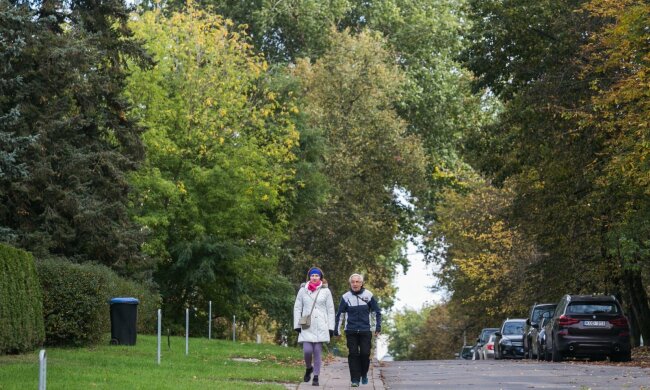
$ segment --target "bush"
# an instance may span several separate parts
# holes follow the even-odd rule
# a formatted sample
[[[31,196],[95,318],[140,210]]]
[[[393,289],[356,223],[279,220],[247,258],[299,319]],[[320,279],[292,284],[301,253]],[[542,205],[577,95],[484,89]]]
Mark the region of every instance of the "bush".
[[[103,266],[74,264],[64,259],[49,259],[37,262],[37,267],[44,293],[43,307],[45,323],[46,341],[47,345],[73,345],[78,346],[90,344],[97,342],[108,328],[109,324],[106,312],[110,270]]]
[[[155,308],[159,307],[160,297],[149,288],[121,278],[106,266],[91,264],[76,264],[64,259],[48,259],[36,263],[44,293],[44,307],[46,343],[50,345],[70,345],[77,346],[93,344],[99,341],[104,333],[110,332],[110,324],[109,299],[118,296],[131,296],[140,299],[138,311],[138,331],[146,331],[155,328]]]
[[[0,354],[18,353],[32,350],[43,343],[45,333],[44,329],[42,309],[42,296],[32,254],[0,243]]]

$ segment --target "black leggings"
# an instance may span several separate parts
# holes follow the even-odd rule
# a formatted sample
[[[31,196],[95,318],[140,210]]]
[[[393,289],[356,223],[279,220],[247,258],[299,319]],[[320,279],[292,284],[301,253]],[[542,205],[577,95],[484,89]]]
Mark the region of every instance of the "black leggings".
[[[372,332],[370,331],[346,331],[347,346],[349,351],[348,361],[351,379],[352,382],[359,382],[361,377],[366,377],[369,369]]]

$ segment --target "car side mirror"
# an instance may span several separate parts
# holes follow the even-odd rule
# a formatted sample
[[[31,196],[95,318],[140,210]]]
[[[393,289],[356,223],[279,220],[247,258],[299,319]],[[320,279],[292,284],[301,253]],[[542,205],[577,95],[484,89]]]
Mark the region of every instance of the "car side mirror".
[[[530,325],[530,326],[536,329],[539,329],[539,324],[537,323],[533,323],[531,324]]]
[[[531,326],[531,322],[530,319],[526,319],[526,325]]]
[[[500,332],[495,332],[495,334],[494,332],[495,336],[500,337],[502,337],[502,333]]]
[[[480,338],[477,338],[476,341],[478,344],[480,342]]]

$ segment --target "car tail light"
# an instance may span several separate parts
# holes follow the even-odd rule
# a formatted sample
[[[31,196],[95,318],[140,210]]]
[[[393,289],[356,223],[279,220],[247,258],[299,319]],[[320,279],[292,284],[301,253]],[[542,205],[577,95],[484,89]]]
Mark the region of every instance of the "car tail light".
[[[565,315],[561,315],[558,320],[559,325],[562,326],[567,326],[579,323],[581,321],[580,320],[568,317]]]
[[[620,317],[618,318],[609,320],[609,322],[613,325],[617,327],[625,327],[625,328],[629,327],[629,325],[627,319],[624,317]]]
[[[494,350],[494,345],[492,344],[488,344],[487,347],[488,350]]]

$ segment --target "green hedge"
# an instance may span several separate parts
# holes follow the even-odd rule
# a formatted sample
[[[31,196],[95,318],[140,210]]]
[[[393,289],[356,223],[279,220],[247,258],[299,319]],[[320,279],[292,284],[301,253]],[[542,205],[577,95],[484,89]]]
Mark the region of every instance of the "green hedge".
[[[44,327],[42,309],[42,294],[32,255],[27,252],[0,243],[0,354],[15,353],[30,351],[43,343],[44,337]]]
[[[43,308],[45,321],[46,343],[50,345],[70,345],[75,346],[88,345],[98,342],[104,333],[110,332],[110,313],[108,301],[111,297],[122,296],[137,297],[140,301],[138,312],[138,332],[151,332],[155,327],[156,310],[160,303],[160,297],[148,287],[120,278],[111,270],[104,266],[92,264],[76,264],[64,259],[47,259],[37,262],[37,267],[44,293]]]

